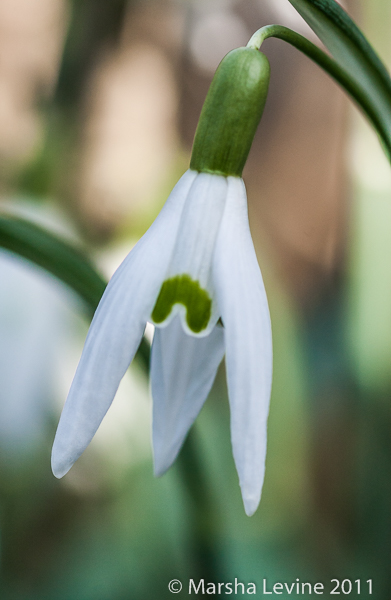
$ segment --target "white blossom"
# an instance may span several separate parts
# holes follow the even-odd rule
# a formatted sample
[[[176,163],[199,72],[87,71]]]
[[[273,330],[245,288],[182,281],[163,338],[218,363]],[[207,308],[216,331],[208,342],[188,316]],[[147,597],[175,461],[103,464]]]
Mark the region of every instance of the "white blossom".
[[[137,350],[147,321],[155,322],[156,327],[151,356],[151,382],[153,401],[153,441],[155,473],[161,476],[174,461],[190,428],[210,391],[219,365],[225,353],[228,389],[231,414],[231,434],[233,451],[246,512],[253,515],[259,503],[264,476],[266,451],[266,434],[272,375],[272,347],[270,319],[266,295],[249,228],[245,187],[242,179],[188,170],[176,185],[156,220],[120,266],[109,283],[93,319],[78,368],[61,417],[53,447],[52,466],[55,476],[63,477],[90,442],[112,402],[120,382]]]

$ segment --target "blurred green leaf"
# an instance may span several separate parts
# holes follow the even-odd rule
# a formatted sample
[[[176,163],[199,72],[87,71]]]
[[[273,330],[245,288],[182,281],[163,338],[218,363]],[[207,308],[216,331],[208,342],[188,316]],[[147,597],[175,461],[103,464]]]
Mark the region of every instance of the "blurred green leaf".
[[[322,41],[342,68],[347,71],[377,116],[378,123],[374,123],[386,149],[389,158],[391,159],[391,81],[388,71],[361,31],[338,3],[333,0],[289,0]]]
[[[0,215],[0,247],[11,251],[27,259],[45,269],[73,289],[85,302],[92,316],[98,305],[107,283],[97,272],[85,254],[68,243],[42,228],[26,220],[7,215]],[[147,371],[149,364],[149,343],[143,338],[137,353],[137,357]]]
[[[35,263],[54,275],[73,289],[86,303],[91,313],[94,312],[105,289],[106,283],[102,277],[98,274],[86,256],[66,242],[58,238],[44,229],[23,219],[2,215],[0,219],[0,246],[17,254]]]

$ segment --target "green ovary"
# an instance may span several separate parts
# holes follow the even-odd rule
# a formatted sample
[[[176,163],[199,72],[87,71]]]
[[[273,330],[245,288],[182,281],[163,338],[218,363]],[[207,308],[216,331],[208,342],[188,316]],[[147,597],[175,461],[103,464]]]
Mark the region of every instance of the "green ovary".
[[[189,327],[194,333],[198,333],[206,328],[210,319],[211,315],[212,302],[207,291],[202,288],[199,283],[187,275],[181,275],[170,278],[164,281],[151,316],[153,321],[157,324],[164,322],[171,312],[172,308],[175,304],[183,304],[186,308],[186,321]]]

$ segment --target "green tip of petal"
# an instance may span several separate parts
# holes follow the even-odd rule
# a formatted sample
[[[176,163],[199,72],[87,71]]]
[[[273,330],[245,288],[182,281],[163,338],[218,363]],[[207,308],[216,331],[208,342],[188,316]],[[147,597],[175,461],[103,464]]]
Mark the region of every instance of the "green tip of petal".
[[[211,316],[212,302],[208,293],[200,286],[199,282],[192,279],[187,275],[181,275],[170,278],[164,281],[151,316],[154,323],[159,324],[164,322],[170,314],[173,306],[176,304],[181,304],[186,307],[186,322],[191,331],[195,333],[199,333],[207,327]]]

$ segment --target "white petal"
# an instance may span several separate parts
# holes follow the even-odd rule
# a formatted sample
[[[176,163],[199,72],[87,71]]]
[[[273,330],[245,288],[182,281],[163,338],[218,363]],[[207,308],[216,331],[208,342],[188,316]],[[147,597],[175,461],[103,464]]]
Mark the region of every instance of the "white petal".
[[[216,326],[209,336],[200,338],[190,336],[184,332],[179,318],[177,315],[166,328],[156,328],[152,346],[151,367],[151,381],[153,401],[153,442],[155,475],[162,475],[174,461],[190,428],[208,395],[214,381],[217,369],[224,355],[224,335],[222,327]]]
[[[199,173],[191,186],[182,214],[176,242],[169,268],[167,274],[167,279],[177,276],[188,275],[193,281],[197,281],[203,290],[206,290],[212,302],[211,315],[207,327],[199,332],[199,337],[208,335],[215,325],[219,317],[212,282],[212,265],[214,248],[224,209],[228,189],[227,178],[215,174]],[[195,335],[188,326],[186,320],[186,309],[183,305],[177,304],[173,308],[170,316],[163,324],[168,324],[175,315],[179,314],[184,328],[190,335]]]
[[[208,282],[216,238],[223,214],[228,189],[226,177],[205,173],[199,173],[194,181],[188,196],[181,216],[181,220],[172,261],[169,270],[170,275],[187,273],[195,278],[205,287]]]
[[[90,442],[112,402],[120,382],[136,352],[161,285],[162,279],[169,263],[174,245],[182,210],[187,194],[196,175],[194,171],[187,171],[175,187],[158,217],[118,269],[110,281],[94,316],[85,344],[80,362],[61,416],[52,451],[52,471],[58,477],[62,477],[71,467]]]
[[[249,516],[254,513],[259,503],[263,483],[265,467],[267,423],[272,379],[272,342],[270,318],[266,295],[248,224],[246,191],[243,182],[240,178],[229,177],[229,189],[226,207],[216,245],[214,265],[214,277],[217,298],[225,330],[227,379],[231,411],[231,433],[234,456],[246,512]]]

